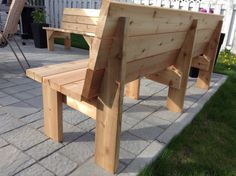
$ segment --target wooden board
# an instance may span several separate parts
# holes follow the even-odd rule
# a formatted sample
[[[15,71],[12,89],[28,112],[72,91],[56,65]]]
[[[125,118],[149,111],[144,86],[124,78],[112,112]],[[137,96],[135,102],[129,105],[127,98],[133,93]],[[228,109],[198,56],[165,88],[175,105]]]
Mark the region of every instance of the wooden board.
[[[83,68],[87,68],[88,64],[88,59],[84,59],[84,60],[68,62],[59,64],[50,65],[42,67],[37,68],[27,69],[26,74],[26,75],[32,79],[41,83],[42,83],[43,79],[43,77],[45,77],[57,74],[62,73],[69,71],[73,71],[74,70]]]
[[[71,8],[64,8],[64,10],[63,14],[67,15],[78,16],[87,16],[94,17],[98,17],[100,13],[100,10],[96,9],[87,9]]]

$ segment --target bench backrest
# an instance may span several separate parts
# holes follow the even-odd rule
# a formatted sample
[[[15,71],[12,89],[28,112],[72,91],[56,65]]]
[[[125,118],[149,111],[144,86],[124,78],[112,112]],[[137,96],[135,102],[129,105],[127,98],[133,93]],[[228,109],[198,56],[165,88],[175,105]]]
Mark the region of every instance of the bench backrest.
[[[90,53],[89,68],[86,75],[84,91],[83,92],[83,96],[90,98],[97,95],[99,86],[102,79],[104,70],[108,67],[108,59],[113,59],[121,56],[125,61],[125,67],[123,67],[125,75],[125,82],[129,82],[143,76],[161,71],[169,66],[174,64],[182,46],[186,35],[193,22],[194,18],[198,20],[196,37],[194,50],[193,51],[193,57],[201,55],[208,44],[211,37],[218,24],[223,18],[223,16],[211,14],[207,14],[178,10],[154,7],[115,2],[111,2],[108,0],[104,0],[101,8],[100,15]],[[118,22],[121,17],[127,17],[128,22],[124,34],[116,37],[116,32],[119,28],[119,24]],[[117,49],[116,50],[118,38],[123,36],[121,50]]]
[[[61,28],[64,29],[73,31],[73,33],[80,33],[78,34],[85,33],[95,33],[96,29],[96,27],[99,17],[100,10],[92,9],[87,9],[69,8],[65,8],[63,12],[63,15],[61,23]]]

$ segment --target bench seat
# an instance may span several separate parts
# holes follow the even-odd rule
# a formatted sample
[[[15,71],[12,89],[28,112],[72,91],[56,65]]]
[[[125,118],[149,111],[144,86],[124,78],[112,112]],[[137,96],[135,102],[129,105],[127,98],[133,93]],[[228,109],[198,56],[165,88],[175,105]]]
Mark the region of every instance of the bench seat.
[[[88,64],[88,59],[82,59],[84,60],[74,61],[64,63],[49,65],[41,67],[29,69],[27,69],[26,74],[28,77],[40,83],[43,83],[43,78],[57,74],[66,72],[76,70],[76,69],[87,68]]]
[[[44,85],[49,85],[50,88],[62,94],[62,101],[69,106],[81,112],[94,119],[96,119],[96,110],[97,102],[93,99],[89,101],[82,99],[82,92],[84,85],[84,81],[86,72],[88,65],[88,59],[84,59],[82,60],[63,63],[45,66],[37,68],[28,69],[26,75],[32,79]]]
[[[84,83],[85,76],[87,67],[88,67],[88,59],[83,59],[83,60],[64,63],[45,66],[44,67],[28,69],[27,72],[27,76],[36,81],[40,83],[48,84],[53,89],[65,95],[78,100],[81,100],[81,96]]]

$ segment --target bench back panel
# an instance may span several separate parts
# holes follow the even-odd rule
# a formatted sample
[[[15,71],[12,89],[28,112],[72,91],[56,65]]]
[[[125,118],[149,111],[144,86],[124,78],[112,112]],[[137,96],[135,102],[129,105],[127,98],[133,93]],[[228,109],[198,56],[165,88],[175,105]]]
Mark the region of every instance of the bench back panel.
[[[89,65],[89,69],[94,71],[98,70],[105,69],[107,65],[107,60],[120,53],[110,53],[111,48],[114,44],[114,37],[117,27],[118,19],[121,17],[125,17],[129,18],[128,29],[124,52],[127,65],[126,74],[126,82],[134,80],[140,77],[160,71],[175,63],[176,59],[185,39],[187,33],[194,19],[198,19],[197,33],[193,55],[196,56],[203,54],[204,50],[208,43],[219,21],[223,20],[223,16],[211,14],[207,14],[178,10],[157,7],[153,7],[115,2],[109,2],[109,0],[104,0],[101,8],[100,17],[96,31],[94,40],[92,45]]]
[[[62,19],[61,24],[61,28],[73,31],[73,33],[77,33],[75,32],[78,31],[78,33],[84,32],[89,33],[95,33],[96,27],[99,17],[100,10],[92,9],[87,9],[69,8],[65,8],[64,10]]]

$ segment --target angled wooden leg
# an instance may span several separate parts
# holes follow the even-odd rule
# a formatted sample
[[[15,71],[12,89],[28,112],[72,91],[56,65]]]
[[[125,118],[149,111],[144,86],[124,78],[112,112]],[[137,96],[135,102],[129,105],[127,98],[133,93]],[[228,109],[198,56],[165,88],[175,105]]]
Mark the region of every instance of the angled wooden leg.
[[[167,108],[171,111],[178,112],[182,112],[183,110],[184,98],[187,86],[188,77],[192,60],[192,52],[194,47],[194,43],[196,34],[197,24],[198,23],[197,20],[193,20],[192,26],[191,27],[187,33],[185,40],[175,63],[174,66],[181,74],[182,75],[180,87],[179,89],[171,87],[169,87],[169,89],[167,101]]]
[[[64,41],[64,48],[66,49],[70,49],[71,47],[71,38],[69,33],[65,38]]]
[[[210,62],[208,71],[202,70],[200,68],[199,74],[197,80],[196,87],[204,89],[208,89],[210,85],[211,77],[212,72],[213,72],[217,50],[219,42],[221,30],[222,24],[224,22],[220,21],[219,22],[212,36],[211,35],[211,39],[204,52],[204,55],[211,60],[210,61]]]
[[[49,51],[54,51],[54,39],[53,34],[54,32],[50,30],[47,30],[47,46]]]
[[[56,141],[61,142],[63,139],[63,132],[62,113],[62,94],[50,88],[48,85],[44,84],[43,85],[43,101],[44,119],[44,131],[47,136]]]
[[[140,79],[136,79],[138,80],[135,80],[131,82],[126,84],[125,94],[126,96],[131,98],[134,99],[138,100],[139,99],[140,83]]]
[[[95,154],[95,162],[100,166],[106,170],[113,173],[117,170],[118,165],[119,161],[119,153],[120,139],[122,110],[123,98],[125,82],[125,74],[126,61],[125,57],[120,58],[119,55],[112,53],[119,53],[123,51],[122,46],[126,39],[121,36],[126,36],[126,31],[125,27],[129,25],[125,18],[120,18],[119,20],[114,44],[111,50],[111,58],[108,59],[108,64],[103,77],[102,85],[100,89],[100,93],[98,97],[97,111],[96,124],[96,137],[95,141],[96,145]]]

